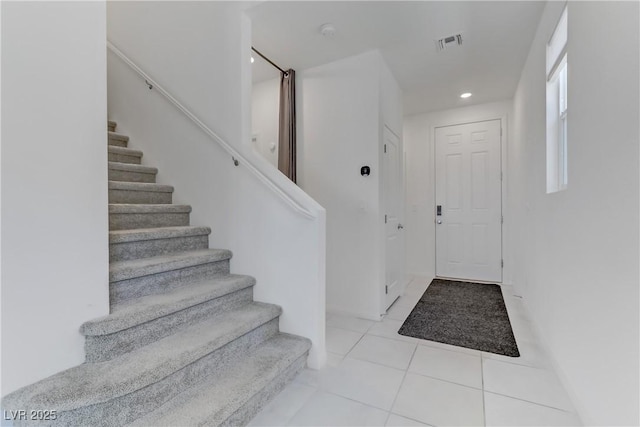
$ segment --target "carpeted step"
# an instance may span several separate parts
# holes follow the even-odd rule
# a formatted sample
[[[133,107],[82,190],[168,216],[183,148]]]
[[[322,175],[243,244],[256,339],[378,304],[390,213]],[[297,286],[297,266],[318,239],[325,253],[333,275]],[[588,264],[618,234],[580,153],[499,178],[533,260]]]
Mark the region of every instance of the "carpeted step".
[[[201,250],[189,251],[179,253],[126,261],[114,262],[110,263],[109,272],[109,278],[110,282],[114,282],[132,279],[155,274],[159,274],[164,272],[222,260],[228,260],[232,255],[229,250],[221,249],[203,249]]]
[[[110,161],[108,164],[108,179],[112,181],[138,182],[155,183],[158,169],[154,167]]]
[[[232,256],[231,251],[220,249],[206,249],[134,260],[113,262],[109,266],[110,286],[110,300],[112,305],[120,304],[125,301],[149,295],[157,294],[186,286],[198,281],[219,277],[229,274],[229,261]]]
[[[109,181],[108,188],[109,203],[116,204],[172,204],[172,194],[174,190],[173,186],[148,183],[113,181]]]
[[[208,227],[185,226],[186,227],[167,227],[129,230],[114,230],[109,232],[109,240],[110,246],[109,253],[111,262],[137,259],[192,250],[209,248],[208,237],[212,230]]]
[[[285,334],[280,334],[262,343],[251,353],[236,361],[225,369],[216,371],[200,384],[180,394],[153,412],[136,420],[130,425],[135,427],[152,426],[216,426],[225,425],[232,426],[245,425],[273,397],[305,366],[307,356],[311,343],[307,339]]]
[[[108,131],[113,132],[116,130],[117,124],[115,121],[108,120]]]
[[[226,371],[225,367],[240,359],[259,345],[277,334],[280,308],[271,304],[251,303],[193,325],[175,334],[108,361],[97,363],[86,363],[67,370],[9,394],[3,399],[2,406],[6,411],[21,409],[27,410],[47,408],[56,412],[57,418],[46,425],[121,426],[153,410],[217,371]]]
[[[128,146],[129,136],[124,135],[111,131],[109,132],[108,133],[108,145],[113,146],[123,147],[127,147]]]
[[[228,275],[188,285],[162,294],[143,297],[112,306],[112,311],[110,315],[84,323],[79,331],[85,336],[86,361],[93,362],[108,360],[163,338],[213,315],[217,315],[251,302],[253,295],[252,288],[255,284],[255,279],[248,276]]]
[[[164,227],[181,226],[188,226],[191,207],[187,205],[159,204],[109,204],[109,230],[123,230]]]
[[[141,151],[128,148],[109,145],[108,148],[108,161],[112,162],[116,162],[139,165],[141,163],[141,159],[144,153]]]

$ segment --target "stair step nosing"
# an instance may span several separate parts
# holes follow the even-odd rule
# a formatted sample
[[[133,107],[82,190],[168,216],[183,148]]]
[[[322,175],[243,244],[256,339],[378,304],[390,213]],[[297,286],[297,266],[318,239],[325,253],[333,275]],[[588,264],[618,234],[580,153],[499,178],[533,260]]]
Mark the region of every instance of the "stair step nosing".
[[[176,254],[126,261],[111,262],[109,269],[109,282],[117,282],[180,269],[211,263],[228,260],[232,257],[231,251],[220,249],[207,249],[209,250],[192,251]]]
[[[156,214],[179,213],[190,213],[192,209],[189,205],[159,204],[115,204],[111,203],[109,206],[109,214]]]
[[[173,424],[174,418],[184,419],[188,416],[190,424],[203,425],[211,423],[211,417],[220,418],[216,422],[225,420],[267,386],[308,351],[311,347],[311,341],[305,338],[280,333],[258,346],[252,353],[238,360],[227,369],[228,374],[222,379],[215,374],[209,376],[196,386],[183,392],[151,412],[134,421],[131,426],[156,425],[169,414],[175,414],[169,420],[169,424]],[[192,419],[204,408],[210,408],[205,415],[206,419]],[[221,393],[228,395],[228,401],[212,405],[208,402],[218,402]],[[252,373],[260,373],[256,376],[242,375],[247,372]],[[244,395],[242,399],[236,399],[232,396],[240,394]],[[276,363],[270,363],[265,367],[265,360],[272,361],[274,358]],[[210,404],[202,405],[205,401]]]
[[[110,180],[108,183],[108,190],[134,191],[145,192],[170,193],[174,193],[174,187],[169,185],[150,183],[129,182],[123,181],[114,181]]]
[[[189,308],[253,286],[257,283],[253,277],[238,275],[230,275],[218,280],[212,280],[202,283],[195,293],[191,288],[182,289],[159,296],[155,295],[140,298],[134,302],[123,307],[106,316],[86,322],[81,326],[80,333],[86,336],[99,336],[112,334],[124,330],[170,315]]]
[[[110,139],[114,139],[123,141],[128,142],[130,138],[126,135],[124,135],[114,131],[108,131],[108,136]]]
[[[62,412],[102,403],[131,393],[158,382],[240,337],[281,315],[282,309],[276,305],[253,302],[234,310],[229,311],[191,326],[177,333],[105,362],[87,363],[74,367],[43,380],[35,388],[30,386],[6,396],[3,400],[3,407],[11,407],[22,408],[29,403],[39,407],[55,408]],[[237,322],[233,317],[244,311],[250,313],[243,316],[243,322]],[[84,391],[79,395],[78,384],[88,385],[92,389]],[[229,326],[229,322],[233,322],[228,330],[222,331],[213,324]],[[160,360],[159,354],[164,355]]]
[[[108,151],[109,153],[125,155],[135,157],[143,157],[143,153],[142,151],[124,147],[120,147],[111,145],[108,146]]]
[[[148,166],[135,164],[118,162],[108,161],[108,168],[111,170],[116,170],[121,171],[141,173],[148,174],[152,174],[154,175],[158,173],[158,168]]]
[[[203,236],[211,234],[211,227],[189,226],[178,226],[176,227],[165,227],[125,230],[113,230],[109,232],[109,243],[114,244],[145,241],[165,239],[184,237]]]

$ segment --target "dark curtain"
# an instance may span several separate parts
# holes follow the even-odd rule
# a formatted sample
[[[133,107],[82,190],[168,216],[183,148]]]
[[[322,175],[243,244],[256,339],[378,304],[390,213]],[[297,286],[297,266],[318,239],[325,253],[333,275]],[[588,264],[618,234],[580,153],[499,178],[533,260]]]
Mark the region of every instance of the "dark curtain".
[[[279,136],[278,169],[295,183],[296,181],[296,123],[295,90],[295,71],[290,69],[285,73],[281,74],[280,98],[279,103]]]

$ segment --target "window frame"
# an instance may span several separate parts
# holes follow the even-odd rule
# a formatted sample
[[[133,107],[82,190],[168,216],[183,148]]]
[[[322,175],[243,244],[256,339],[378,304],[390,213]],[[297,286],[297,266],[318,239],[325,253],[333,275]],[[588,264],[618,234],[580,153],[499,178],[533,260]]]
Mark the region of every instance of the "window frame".
[[[567,189],[568,185],[568,94],[567,90],[568,82],[568,62],[567,58],[568,16],[566,4],[561,16],[547,45],[546,67],[547,73],[546,93],[547,133],[547,156],[546,160],[547,176],[547,193],[553,193]]]

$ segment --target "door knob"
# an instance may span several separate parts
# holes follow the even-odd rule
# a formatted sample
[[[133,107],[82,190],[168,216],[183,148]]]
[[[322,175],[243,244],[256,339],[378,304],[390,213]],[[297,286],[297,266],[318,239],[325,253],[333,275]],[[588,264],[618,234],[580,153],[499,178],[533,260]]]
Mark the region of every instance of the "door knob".
[[[402,224],[399,223],[397,227],[398,230],[400,230],[404,228]]]
[[[437,222],[437,224],[442,224],[442,220],[440,219],[438,219]]]

